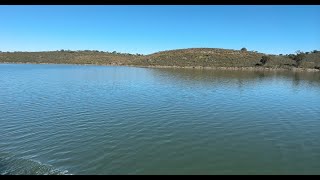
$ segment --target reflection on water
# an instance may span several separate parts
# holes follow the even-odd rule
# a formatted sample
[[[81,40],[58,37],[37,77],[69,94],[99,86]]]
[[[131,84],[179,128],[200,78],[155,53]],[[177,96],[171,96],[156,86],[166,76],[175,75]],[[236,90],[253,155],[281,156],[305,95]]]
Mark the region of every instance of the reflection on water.
[[[185,174],[319,174],[320,160],[320,115],[320,73],[281,71],[233,71],[186,69],[163,69],[124,67],[57,65],[26,65],[0,64],[0,174]]]
[[[255,81],[258,79],[274,78],[274,77],[286,79],[290,80],[291,79],[295,79],[300,78],[303,80],[320,83],[320,73],[316,72],[305,72],[283,71],[261,71],[233,70],[219,70],[197,69],[188,69],[180,68],[182,69],[164,68],[154,68],[152,73],[155,73],[173,75],[172,77],[177,78],[181,78],[188,79],[197,81],[202,80],[209,81],[215,79],[233,79],[251,81]]]
[[[187,82],[193,81],[197,83],[206,82],[215,83],[228,82],[237,84],[239,88],[243,87],[245,85],[253,85],[257,82],[268,81],[275,79],[277,80],[281,79],[283,81],[290,82],[291,80],[293,86],[299,86],[300,81],[306,83],[311,86],[320,87],[320,73],[316,72],[304,72],[282,71],[261,71],[233,70],[219,70],[197,69],[188,69],[158,68],[154,68],[151,74],[155,74],[155,77],[160,76],[167,76],[169,80],[175,81],[180,80]]]

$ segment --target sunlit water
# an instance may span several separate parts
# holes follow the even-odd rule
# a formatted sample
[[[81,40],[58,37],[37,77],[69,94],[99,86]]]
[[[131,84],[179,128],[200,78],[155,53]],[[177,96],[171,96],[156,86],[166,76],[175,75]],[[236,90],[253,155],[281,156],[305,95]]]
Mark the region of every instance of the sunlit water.
[[[228,71],[184,69],[163,69],[99,66],[53,65],[30,65],[0,64],[0,174],[320,174],[320,73],[268,72]]]

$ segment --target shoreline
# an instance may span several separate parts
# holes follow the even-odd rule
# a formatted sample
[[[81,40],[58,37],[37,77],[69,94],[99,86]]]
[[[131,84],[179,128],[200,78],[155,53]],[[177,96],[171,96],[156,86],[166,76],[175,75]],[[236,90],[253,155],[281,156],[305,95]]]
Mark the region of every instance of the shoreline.
[[[237,71],[241,70],[248,71],[283,71],[302,72],[320,72],[320,69],[302,68],[297,68],[293,67],[289,69],[290,68],[280,68],[260,67],[212,67],[192,66],[168,66],[154,65],[150,66],[136,65],[116,64],[117,63],[109,64],[75,64],[69,63],[71,64],[63,63],[38,63],[28,62],[24,63],[16,62],[0,62],[0,64],[41,64],[60,65],[74,65],[89,66],[87,65],[96,66],[122,66],[131,67],[150,68],[163,68],[182,69],[195,69],[214,70],[226,70]]]
[[[187,66],[183,67],[179,66],[143,66],[127,65],[130,66],[135,67],[154,68],[163,68],[182,69],[195,69],[214,70],[223,70],[238,71],[242,71],[240,70],[247,71],[283,71],[302,72],[318,72],[320,71],[319,69],[303,68],[293,68],[289,69],[283,68],[279,68],[261,67],[211,67],[193,66]]]

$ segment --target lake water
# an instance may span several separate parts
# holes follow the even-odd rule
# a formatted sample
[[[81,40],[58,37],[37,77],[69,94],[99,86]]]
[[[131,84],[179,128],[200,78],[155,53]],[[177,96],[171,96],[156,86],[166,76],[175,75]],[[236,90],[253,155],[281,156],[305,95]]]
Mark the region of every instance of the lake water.
[[[186,69],[161,69],[126,67],[61,65],[0,64],[0,174],[7,174],[320,174],[320,73],[227,71]]]

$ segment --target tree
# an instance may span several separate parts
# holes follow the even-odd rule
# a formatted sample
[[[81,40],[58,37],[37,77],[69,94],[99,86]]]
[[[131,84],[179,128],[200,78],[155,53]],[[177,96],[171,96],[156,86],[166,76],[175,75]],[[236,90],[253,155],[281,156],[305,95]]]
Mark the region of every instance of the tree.
[[[263,55],[260,61],[262,64],[263,65],[264,65],[271,59],[270,56],[268,56],[264,55],[264,57]]]
[[[246,51],[248,50],[244,47],[240,49],[242,50],[240,51]]]
[[[291,59],[294,59],[295,57],[295,55],[294,54],[290,54],[287,56]]]
[[[297,53],[296,51],[297,55],[295,55],[293,59],[296,63],[296,66],[299,67],[300,66],[302,61],[305,57],[305,54],[301,51],[297,51]]]

